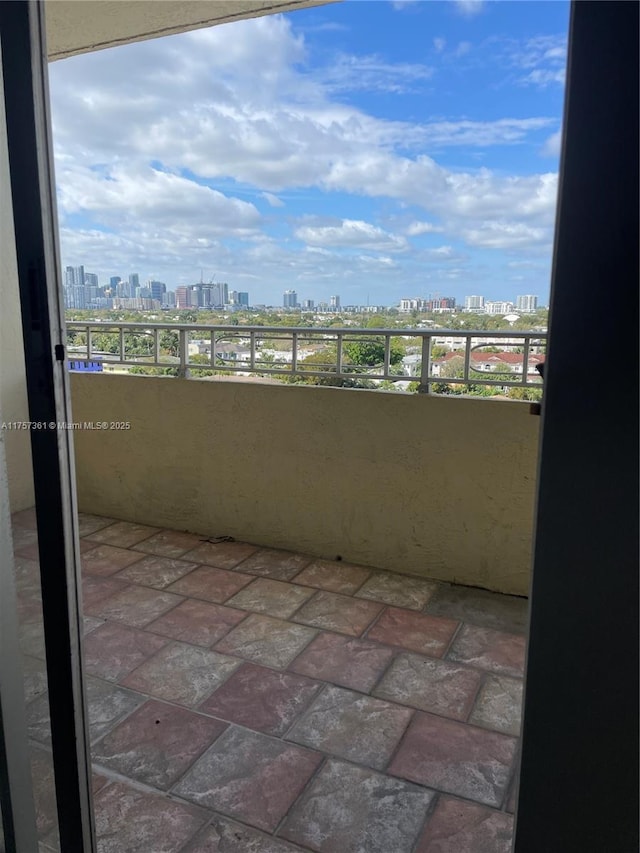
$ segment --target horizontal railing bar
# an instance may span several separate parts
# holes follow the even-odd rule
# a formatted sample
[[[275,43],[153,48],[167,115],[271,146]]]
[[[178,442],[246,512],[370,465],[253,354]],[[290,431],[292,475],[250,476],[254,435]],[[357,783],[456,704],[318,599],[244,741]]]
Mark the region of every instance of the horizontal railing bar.
[[[226,374],[277,376],[285,380],[307,379],[362,380],[401,382],[419,382],[420,390],[426,393],[433,384],[496,387],[542,388],[542,379],[536,375],[532,360],[535,348],[545,348],[548,333],[531,330],[374,329],[320,328],[293,326],[239,326],[163,323],[71,321],[67,323],[70,360],[83,361],[101,359],[104,366],[142,367],[158,370],[175,370],[181,377]],[[451,337],[460,348],[449,352],[463,358],[463,378],[434,375],[433,369],[443,363],[440,359],[432,363],[431,353],[433,344]],[[472,362],[472,352],[500,346],[499,352],[519,348],[524,352],[512,369],[483,369]],[[382,345],[380,360],[373,364],[351,364],[347,345],[366,340]],[[391,342],[394,338],[415,341],[404,350],[410,359],[403,364],[403,373],[391,372]],[[148,341],[149,352],[134,356],[126,351],[129,333]],[[161,335],[163,331],[176,333],[177,347],[161,361]],[[315,353],[331,346],[335,351],[325,362],[305,365],[305,350]],[[203,340],[202,353],[209,356],[209,362],[204,364],[189,360],[189,345],[196,340]],[[98,350],[100,334],[118,338],[119,351],[114,353]],[[276,344],[276,352],[263,359],[262,351],[273,349],[272,344]],[[76,344],[78,333],[87,336],[84,343]],[[279,350],[284,360],[279,361],[278,345],[287,344]],[[494,354],[486,353],[487,360]],[[236,355],[247,355],[246,360]]]
[[[110,329],[116,331],[120,329],[146,329],[152,335],[154,329],[198,331],[209,333],[214,330],[236,335],[252,332],[269,334],[274,332],[288,334],[295,332],[313,335],[347,335],[381,337],[390,335],[410,338],[428,336],[433,338],[452,337],[457,338],[490,337],[499,339],[506,338],[526,338],[546,340],[548,333],[544,332],[512,330],[486,330],[416,329],[378,329],[322,328],[290,326],[263,326],[245,325],[241,326],[208,324],[150,323],[107,321],[103,322],[67,321],[67,330],[86,331],[89,326],[94,332],[98,330],[104,332]]]

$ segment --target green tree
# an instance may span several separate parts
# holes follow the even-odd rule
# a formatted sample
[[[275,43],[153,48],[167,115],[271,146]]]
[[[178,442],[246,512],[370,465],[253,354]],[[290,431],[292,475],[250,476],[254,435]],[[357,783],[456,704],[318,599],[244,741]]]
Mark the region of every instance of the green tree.
[[[343,351],[348,357],[351,363],[355,365],[372,367],[384,363],[385,343],[381,338],[365,340],[344,343]],[[390,365],[398,365],[403,359],[405,352],[403,345],[398,341],[392,340],[390,347]]]
[[[357,388],[376,388],[375,382],[363,377],[353,377],[288,375],[283,377],[283,381],[292,384],[303,384],[336,387]],[[302,359],[298,364],[299,372],[316,371],[331,374],[337,374],[337,351],[335,346],[325,348]]]
[[[543,392],[542,388],[526,388],[510,387],[507,392],[507,396],[512,399],[538,402],[542,400]]]
[[[161,354],[177,357],[179,353],[179,334],[175,331],[166,330],[161,333],[159,340],[160,350]]]
[[[440,359],[446,356],[449,351],[449,348],[444,346],[433,344],[431,351],[431,358],[434,360]]]
[[[203,353],[204,354],[196,354],[190,357],[189,360],[190,364],[198,364],[207,365],[210,367],[211,362],[209,356]],[[209,369],[200,369],[190,368],[189,372],[192,377],[202,377],[215,375],[216,371]]]

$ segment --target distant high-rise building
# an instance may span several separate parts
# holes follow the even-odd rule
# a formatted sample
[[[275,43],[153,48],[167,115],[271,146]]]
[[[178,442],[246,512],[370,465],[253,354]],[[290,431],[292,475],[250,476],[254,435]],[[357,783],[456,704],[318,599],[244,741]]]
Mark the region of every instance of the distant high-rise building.
[[[295,308],[298,306],[297,299],[297,292],[294,290],[285,290],[283,297],[283,307],[288,308]]]
[[[84,285],[74,285],[67,289],[70,293],[70,303],[69,307],[81,310],[87,308],[87,303],[85,289]]]
[[[84,283],[92,287],[99,287],[98,275],[91,273],[84,273]]]
[[[525,313],[534,313],[537,309],[538,297],[534,295],[519,295],[516,300],[516,310]]]
[[[176,302],[176,307],[179,309],[187,309],[190,307],[189,296],[189,287],[181,286],[176,288],[175,294]]]
[[[166,284],[163,282],[151,280],[147,283],[147,287],[150,292],[151,298],[155,299],[162,303],[162,298],[166,290]]]
[[[478,295],[465,296],[465,310],[478,311],[484,309],[485,303],[485,297]]]
[[[122,280],[120,276],[112,276],[109,281],[109,285],[112,290],[115,290]]]
[[[233,290],[229,290],[228,293],[228,304],[235,307],[249,307],[249,294],[246,292],[241,292]]]
[[[512,302],[504,301],[487,301],[485,304],[485,313],[493,315],[505,315],[513,312],[514,306]]]
[[[139,273],[131,273],[128,277],[129,287],[130,293],[133,295],[135,293],[135,289],[140,286],[139,279]]]
[[[313,310],[315,306],[314,300],[310,299],[307,299],[303,301],[303,308],[307,310]]]
[[[339,295],[335,295],[330,297],[330,306],[332,310],[339,310],[340,308],[340,297]]]
[[[172,308],[176,307],[176,293],[173,291],[166,291],[162,296],[162,302],[161,300],[162,307]]]
[[[211,296],[211,303],[212,307],[219,308],[229,304],[229,293],[228,284],[225,282],[218,282],[210,284]]]
[[[65,269],[65,286],[84,286],[85,282],[85,277],[84,266],[81,265],[77,267],[67,266]]]
[[[426,310],[427,312],[440,313],[455,310],[456,301],[454,297],[436,297],[431,299],[427,300],[425,307],[421,310]]]

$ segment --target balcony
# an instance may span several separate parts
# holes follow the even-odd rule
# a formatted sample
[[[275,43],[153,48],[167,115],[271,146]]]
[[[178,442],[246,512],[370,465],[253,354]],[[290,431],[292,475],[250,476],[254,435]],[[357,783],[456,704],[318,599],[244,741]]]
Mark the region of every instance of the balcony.
[[[83,323],[84,351],[75,350],[72,361],[95,361],[94,334],[112,334],[124,347],[101,362],[101,374],[70,373],[83,574],[84,654],[99,850],[240,851],[437,851],[445,842],[458,852],[510,851],[517,774],[538,424],[526,403],[278,383],[244,373],[293,371],[309,334],[335,345],[336,363],[313,365],[320,379],[390,378],[391,333],[324,330],[208,330],[210,366],[239,374],[227,381],[122,374],[127,367],[160,368],[159,335],[174,330],[181,341],[175,360],[183,377],[204,367],[189,358],[189,336],[203,327],[173,330],[144,326],[152,355],[127,357],[130,326],[96,329]],[[34,513],[27,509],[13,516],[29,728],[42,851],[57,849]],[[358,336],[382,338],[384,364],[355,371],[339,354]],[[261,359],[265,339],[287,340],[294,357],[277,365]],[[219,343],[233,335],[248,338],[246,358],[239,365]],[[474,380],[472,353],[491,341],[467,333],[465,358],[467,382]],[[544,343],[527,335],[509,344],[526,354]],[[440,376],[429,367],[418,372],[423,392]],[[423,333],[417,351],[431,354],[430,333]],[[525,366],[512,384],[533,383]]]
[[[511,850],[527,607],[527,600],[296,552],[266,548],[216,535],[223,527],[203,529],[203,535],[139,524],[123,501],[120,515],[129,521],[81,513],[79,519],[85,623],[84,657],[93,767],[93,787],[99,850],[187,853],[208,850],[289,853],[307,850],[328,851],[502,853]],[[14,542],[29,729],[41,851],[57,850],[57,837],[34,513],[28,510],[14,514]],[[153,386],[168,410],[166,392],[183,386],[223,393],[231,386],[152,379],[74,376],[76,410],[81,399],[103,399],[100,386],[118,384],[120,393],[138,400],[132,385]],[[116,474],[104,480],[105,492],[130,496],[139,472],[132,471],[127,480]],[[311,397],[386,397],[327,389],[290,389],[305,403]],[[273,500],[287,511],[296,499],[292,481],[274,489]],[[81,484],[92,466],[78,457]],[[169,481],[163,503],[174,508]],[[110,454],[94,446],[95,461]],[[395,568],[405,568],[400,545]]]
[[[590,364],[588,389],[574,381],[577,349],[598,330],[598,339],[620,341],[622,349],[616,354],[621,363],[636,365],[631,345],[635,338],[634,312],[637,308],[637,237],[638,233],[637,164],[637,5],[624,4],[572,4],[566,111],[564,115],[560,207],[555,237],[552,301],[554,337],[553,363],[547,378],[543,448],[541,453],[531,631],[527,665],[527,707],[523,753],[522,793],[518,804],[517,851],[536,853],[541,849],[590,851],[637,849],[637,728],[637,664],[630,654],[610,656],[611,637],[618,649],[638,647],[636,601],[637,585],[637,485],[633,463],[637,458],[637,415],[619,384],[611,382],[606,360],[596,359]],[[287,407],[262,406],[261,392],[244,392],[223,383],[199,383],[216,389],[203,392],[199,401],[191,383],[135,377],[73,377],[74,408],[100,414],[102,409],[136,417],[130,422],[143,432],[133,441],[123,431],[118,454],[109,444],[112,459],[132,462],[130,469],[123,463],[105,464],[103,447],[79,433],[77,447],[86,457],[78,461],[82,505],[86,508],[104,501],[122,507],[115,519],[173,514],[161,504],[173,502],[173,513],[189,520],[185,525],[179,517],[167,528],[200,532],[198,539],[232,535],[219,532],[235,523],[247,530],[276,504],[291,515],[272,538],[282,543],[284,533],[302,524],[314,505],[307,497],[325,479],[334,488],[330,501],[327,486],[320,490],[323,502],[314,518],[324,529],[305,553],[312,563],[322,547],[332,552],[340,544],[342,560],[333,560],[342,569],[348,561],[374,573],[395,553],[395,565],[386,567],[388,571],[402,572],[403,582],[422,575],[442,580],[459,572],[465,585],[497,589],[512,586],[514,592],[526,587],[534,450],[537,439],[534,421],[522,405],[480,401],[435,399],[429,394],[410,397],[383,395],[349,394],[336,389],[276,388],[274,401]],[[46,80],[30,77],[44,51],[37,37],[42,25],[42,8],[31,7],[31,37],[24,39],[24,4],[4,4],[16,10],[17,24],[3,42],[3,75],[9,107],[6,123],[12,162],[13,206],[9,194],[9,178],[4,179],[3,210],[9,214],[3,236],[2,376],[0,381],[4,417],[27,420],[27,396],[24,390],[25,368],[18,310],[21,303],[25,325],[24,345],[31,411],[59,413],[66,399],[51,386],[52,379],[63,385],[60,365],[54,359],[64,342],[55,315],[55,223],[50,207],[54,192],[46,160]],[[247,821],[227,815],[216,819],[208,807],[170,794],[111,770],[102,769],[95,777],[102,853],[125,849],[145,851],[251,850],[274,853],[297,849],[344,849],[344,840],[335,845],[330,835],[310,844],[287,841],[295,815],[307,809],[310,819],[299,822],[300,832],[321,831],[320,818],[327,815],[316,786],[326,781],[328,763],[311,770],[306,789],[271,835]],[[424,780],[413,781],[394,771],[409,738],[415,735],[414,720],[424,714],[447,721],[444,715],[406,705],[414,716],[383,774],[414,788],[405,799],[386,795],[380,780],[347,786],[348,809],[343,799],[331,812],[350,826],[370,828],[363,845],[384,845],[389,839],[381,833],[389,827],[415,833],[414,851],[504,849],[507,844],[504,804],[498,808],[478,802],[478,789],[471,798]],[[79,731],[75,692],[78,668],[70,663],[77,644],[65,636],[57,642],[54,628],[75,627],[75,601],[73,588],[55,620],[56,599],[45,599],[48,613],[47,644],[60,666],[58,684],[50,683],[51,694],[59,693],[55,721],[59,739],[56,751],[56,786],[59,794],[66,793],[64,782],[76,783],[59,815],[68,832],[65,850],[92,849],[83,794],[84,755],[73,738]],[[108,3],[91,5],[89,31],[81,10],[64,3],[52,4],[61,11],[61,40],[51,39],[53,57],[202,25],[219,17],[220,3],[203,4],[179,4],[182,13],[175,19],[173,9],[156,13],[132,4],[116,16]],[[23,646],[27,654],[28,696],[35,703],[44,690],[41,653],[34,520],[28,513],[14,517]],[[19,691],[6,691],[12,662],[9,633],[3,621],[2,692],[3,785],[3,829],[10,825],[9,817],[22,817],[21,832],[28,835],[30,787],[26,779],[21,727],[16,714],[4,716],[6,705],[15,711]],[[183,402],[198,406],[196,449],[206,464],[200,469],[184,441],[185,472],[177,465],[157,475],[158,449],[154,459],[148,449],[156,427],[145,417],[144,403],[150,404],[152,416],[170,420],[157,434],[172,441],[184,435],[184,423],[192,435],[190,410],[176,411]],[[40,729],[41,741],[34,737],[34,772],[42,850],[56,849],[52,802],[45,802],[52,777],[45,729]],[[32,500],[26,435],[5,435],[13,509],[27,507]],[[419,613],[406,606],[396,608],[420,616],[469,623],[460,627],[441,657],[421,654],[421,659],[451,663],[451,653],[466,630],[483,628],[472,609],[438,615],[428,609],[443,596],[472,595],[452,587],[438,587]],[[68,464],[51,479],[39,478],[38,508],[55,503],[52,524],[41,528],[68,542],[61,533],[68,519],[60,498],[68,498]],[[105,722],[115,725],[133,719],[136,708],[105,718],[105,705],[95,700],[110,682],[103,676],[89,692],[93,727]],[[121,521],[83,516],[82,546],[87,555],[104,545],[89,546],[102,531],[122,533]],[[44,576],[51,575],[59,590],[65,586],[68,548],[58,547]],[[466,769],[465,777],[482,785],[490,780],[477,750],[457,766]],[[266,458],[271,491],[263,487],[258,504],[251,504],[255,488],[260,488],[261,468],[251,470],[251,478],[242,467],[264,459],[265,450],[277,459]],[[416,829],[401,809],[417,791],[423,796],[422,815],[426,822]],[[302,430],[296,439],[290,424],[281,425],[281,413],[300,415],[300,428],[315,428],[314,437],[321,443],[310,447]],[[93,620],[154,634],[146,624],[140,630],[120,623],[111,617],[88,616],[88,638],[104,627]],[[35,469],[41,475],[49,461],[69,461],[61,441]],[[379,769],[347,760],[325,749],[330,762],[342,762],[367,774],[379,773]],[[466,720],[448,722],[485,733],[477,718],[478,699]],[[274,427],[285,433],[289,463],[283,479],[284,452],[270,434]],[[453,662],[478,673],[487,665],[487,655],[480,653],[471,661]],[[256,803],[273,788],[267,787],[254,796],[249,786],[249,797],[230,797],[237,806]],[[385,515],[375,512],[375,499],[391,508],[397,528],[385,527]],[[127,553],[157,535],[152,524],[152,531],[135,542],[111,546]],[[269,531],[259,530],[244,540],[263,548]],[[239,487],[226,460],[229,446],[236,454]],[[492,773],[506,762],[496,749],[487,762]],[[11,571],[3,576],[3,617],[8,613],[5,593],[11,586]],[[288,733],[283,740],[302,750],[324,754],[322,750],[292,741]],[[284,6],[275,0],[266,7],[250,4],[251,14]],[[14,270],[14,242],[9,219],[13,207],[18,267]],[[318,476],[303,489],[297,480],[311,472]],[[244,571],[240,562],[230,573],[264,579]],[[313,626],[296,621],[299,610],[285,621],[314,630]],[[130,394],[130,412],[117,398],[118,394]],[[361,429],[364,442],[351,441],[351,430]],[[360,476],[370,491],[358,490],[353,473]],[[604,285],[612,311],[601,309]],[[322,457],[314,469],[306,459],[315,452]],[[351,849],[364,849],[360,838],[350,837]],[[108,476],[100,488],[100,477],[92,473],[101,467]],[[497,593],[483,593],[484,601],[501,601]],[[219,688],[224,688],[245,664],[241,663]],[[637,371],[631,368],[629,387],[637,386]],[[440,770],[452,770],[454,760],[440,762]],[[359,601],[369,576],[351,598]],[[209,748],[219,752],[223,731]],[[172,710],[190,711],[177,703],[165,702]],[[236,749],[229,764],[235,765],[243,751]],[[162,495],[152,491],[159,482],[166,489]],[[369,527],[364,508],[374,511]],[[10,835],[6,840],[9,850],[17,847]],[[462,737],[449,740],[452,745],[466,743]],[[106,583],[120,580],[109,577],[93,579]],[[67,757],[72,766],[69,774],[63,771]],[[359,416],[342,423],[336,416]],[[401,646],[385,643],[402,656]],[[302,496],[308,500],[299,507],[293,503]],[[230,493],[233,512],[224,504]],[[223,493],[215,476],[221,471]],[[30,853],[37,843],[21,846]],[[372,693],[387,679],[388,669]],[[447,538],[457,543],[446,551]],[[33,442],[40,451],[47,442]],[[0,484],[4,489],[6,478],[3,470]],[[391,528],[391,545],[384,539]],[[432,796],[425,809],[425,792]],[[6,756],[14,761],[7,771]],[[392,503],[393,497],[400,501],[400,509]],[[130,838],[135,824],[137,840]],[[380,607],[398,606],[381,601]],[[22,816],[17,807],[28,806]],[[499,561],[505,553],[513,559]],[[268,761],[254,764],[264,769]],[[435,747],[447,744],[442,737]],[[240,507],[246,514],[238,521]],[[220,719],[214,715],[203,713],[209,719]],[[500,547],[494,545],[497,530]],[[327,445],[326,435],[335,442]],[[225,766],[221,756],[218,768]]]

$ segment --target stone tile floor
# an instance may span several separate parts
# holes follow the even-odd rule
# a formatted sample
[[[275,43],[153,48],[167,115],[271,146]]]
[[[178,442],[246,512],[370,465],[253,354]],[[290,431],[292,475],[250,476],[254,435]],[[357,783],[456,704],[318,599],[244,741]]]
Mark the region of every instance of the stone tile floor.
[[[80,514],[85,624],[84,650],[94,774],[94,797],[100,853],[295,853],[507,853],[511,847],[527,609],[526,600],[235,542],[209,542],[195,535]],[[27,511],[14,515],[14,544],[27,703],[42,851],[57,850],[34,513]]]

